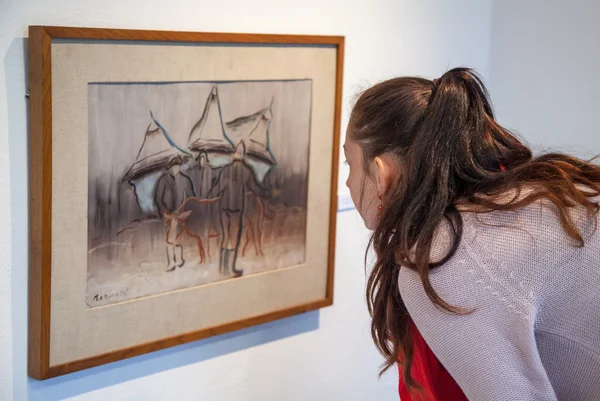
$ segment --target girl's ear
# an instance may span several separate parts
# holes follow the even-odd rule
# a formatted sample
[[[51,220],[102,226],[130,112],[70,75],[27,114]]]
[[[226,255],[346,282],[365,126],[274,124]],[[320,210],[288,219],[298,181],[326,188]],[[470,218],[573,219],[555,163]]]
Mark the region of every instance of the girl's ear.
[[[375,157],[374,161],[375,165],[375,174],[377,190],[383,197],[390,190],[397,175],[399,171],[397,163],[391,155],[385,154],[380,156]]]

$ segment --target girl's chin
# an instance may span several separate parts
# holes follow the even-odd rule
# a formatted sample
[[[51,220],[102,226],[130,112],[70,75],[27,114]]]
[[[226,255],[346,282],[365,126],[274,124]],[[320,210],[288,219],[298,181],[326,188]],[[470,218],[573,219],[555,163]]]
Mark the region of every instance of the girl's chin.
[[[366,218],[361,214],[361,217],[366,228],[371,231],[375,230],[375,228],[376,224],[370,219]]]

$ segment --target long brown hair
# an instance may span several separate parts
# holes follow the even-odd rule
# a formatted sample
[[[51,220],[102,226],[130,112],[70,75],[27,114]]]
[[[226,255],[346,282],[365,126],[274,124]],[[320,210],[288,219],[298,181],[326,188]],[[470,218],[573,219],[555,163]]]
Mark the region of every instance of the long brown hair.
[[[387,153],[394,155],[401,167],[396,183],[385,197],[381,216],[370,242],[376,254],[376,262],[367,281],[367,302],[372,319],[371,332],[376,346],[386,359],[381,374],[397,362],[402,364],[404,380],[409,389],[421,388],[410,375],[413,353],[412,340],[409,329],[409,316],[400,294],[397,280],[401,266],[418,272],[426,294],[435,305],[453,313],[464,312],[442,300],[432,287],[429,277],[429,270],[442,265],[453,256],[461,240],[463,224],[458,204],[474,205],[479,211],[512,210],[523,207],[542,198],[550,200],[556,207],[565,232],[583,247],[583,238],[568,212],[570,208],[581,204],[592,215],[597,215],[600,206],[591,198],[600,195],[600,166],[566,155],[555,153],[534,157],[530,149],[515,136],[496,122],[486,88],[479,77],[469,68],[455,68],[434,81],[413,77],[396,78],[378,84],[362,93],[354,106],[347,134],[362,147],[365,172],[374,157]],[[453,230],[452,246],[443,259],[433,264],[430,258],[435,230],[444,219],[448,221]],[[507,201],[500,198],[510,191],[516,194]],[[524,185],[532,190],[520,197]]]

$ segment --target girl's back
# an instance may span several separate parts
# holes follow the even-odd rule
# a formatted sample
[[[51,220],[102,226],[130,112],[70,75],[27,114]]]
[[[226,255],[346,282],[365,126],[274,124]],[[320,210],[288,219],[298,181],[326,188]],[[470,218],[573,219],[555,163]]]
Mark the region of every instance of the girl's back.
[[[432,270],[430,277],[434,289],[447,303],[473,311],[466,315],[453,315],[439,310],[427,298],[417,272],[401,268],[399,280],[401,294],[409,313],[442,364],[449,370],[470,400],[597,400],[600,393],[600,288],[600,230],[596,230],[595,217],[590,217],[583,207],[572,208],[570,215],[582,235],[585,245],[581,247],[565,233],[554,205],[545,199],[515,211],[499,211],[481,214],[463,212],[464,234],[456,254],[441,268]],[[448,242],[447,225],[437,234],[432,257],[445,253]]]

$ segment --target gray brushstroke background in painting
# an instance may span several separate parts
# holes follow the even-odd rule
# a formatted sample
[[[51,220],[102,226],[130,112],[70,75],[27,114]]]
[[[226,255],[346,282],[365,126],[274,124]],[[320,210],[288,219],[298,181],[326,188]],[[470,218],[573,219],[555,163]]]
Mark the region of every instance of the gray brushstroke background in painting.
[[[179,146],[186,149],[189,133],[201,114],[214,82],[186,82],[182,83],[148,83],[114,84],[100,83],[88,85],[89,105],[89,155],[88,246],[90,250],[100,247],[106,248],[88,258],[88,279],[104,269],[123,269],[116,260],[123,259],[123,247],[129,246],[115,238],[115,233],[126,226],[134,219],[141,217],[131,185],[120,181],[136,158],[147,128],[151,124],[150,111]],[[293,81],[260,81],[217,83],[224,123],[245,115],[250,115],[268,106],[273,99],[270,145],[279,165],[267,177],[265,184],[281,190],[281,195],[271,203],[275,210],[302,209],[306,213],[311,93],[311,80]],[[193,221],[190,227],[196,232],[205,234],[209,225],[217,226],[218,206],[214,204],[195,211],[203,217]],[[186,172],[192,179],[199,197],[206,196],[214,172],[206,167],[201,173],[197,169]],[[152,248],[164,246],[164,228],[162,224],[154,224],[143,228]],[[240,138],[231,137],[234,143]],[[305,217],[301,229],[305,229]]]

